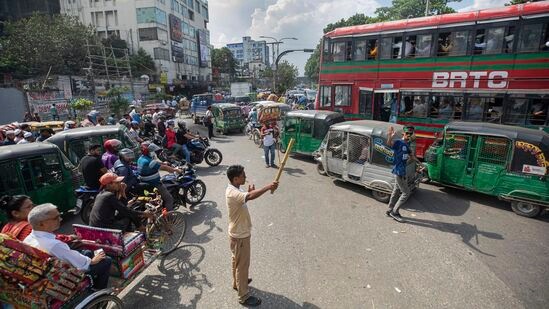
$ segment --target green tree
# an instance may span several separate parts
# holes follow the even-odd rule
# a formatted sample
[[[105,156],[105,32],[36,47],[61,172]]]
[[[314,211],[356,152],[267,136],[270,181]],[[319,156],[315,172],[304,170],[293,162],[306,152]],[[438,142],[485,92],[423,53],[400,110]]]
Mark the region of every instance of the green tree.
[[[127,110],[129,106],[129,100],[123,97],[123,94],[129,91],[128,87],[114,87],[109,89],[106,95],[109,99],[110,97],[109,107],[112,113],[116,114],[118,118],[121,116],[122,112]]]
[[[139,48],[136,54],[130,56],[130,64],[133,77],[139,77],[145,74],[150,76],[156,74],[155,63],[153,59],[143,48]]]
[[[510,2],[505,4],[506,6],[518,4],[523,4],[529,2],[533,2],[544,1],[542,0],[511,0]]]
[[[388,21],[419,17],[424,16],[427,3],[427,0],[393,0],[391,6],[378,8],[375,12],[376,16],[374,19],[377,21]],[[456,11],[447,5],[450,2],[461,2],[461,0],[429,0],[429,8],[428,15],[437,15],[451,13]]]
[[[298,70],[296,66],[292,64],[285,60],[279,62],[277,70],[277,80],[275,92],[279,94],[285,93],[287,89],[291,89],[297,84]],[[262,77],[268,79],[273,79],[273,70],[269,67],[262,72]]]
[[[83,25],[76,17],[61,15],[50,16],[35,14],[28,18],[6,23],[4,30],[5,35],[0,40],[2,51],[0,55],[0,72],[8,72],[13,74],[15,78],[26,78],[35,76],[46,75],[51,67],[51,74],[71,74],[76,75],[82,73],[81,68],[85,65],[86,57],[86,42],[94,40],[94,33],[92,27]]]
[[[230,76],[234,76],[236,72],[237,62],[234,57],[231,51],[226,47],[221,48],[214,48],[211,55],[212,63],[212,69],[218,69],[220,73],[230,74]]]

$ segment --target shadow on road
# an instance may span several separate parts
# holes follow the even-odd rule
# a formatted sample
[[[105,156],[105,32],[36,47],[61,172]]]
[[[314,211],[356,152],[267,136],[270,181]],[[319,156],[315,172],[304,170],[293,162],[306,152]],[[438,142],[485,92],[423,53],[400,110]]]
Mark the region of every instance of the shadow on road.
[[[205,254],[204,248],[198,245],[183,245],[170,254],[162,258],[158,267],[162,275],[151,275],[145,276],[125,295],[124,299],[125,307],[130,308],[141,308],[145,304],[150,308],[196,308],[198,303],[202,297],[203,293],[205,287],[211,290],[212,285],[204,274],[200,274],[199,264],[203,261]],[[183,295],[186,299],[181,299]]]
[[[296,177],[302,177],[299,175],[306,175],[306,174],[302,169],[298,168],[293,168],[285,167],[284,170],[284,172],[291,176]]]
[[[462,239],[462,242],[477,252],[487,256],[496,257],[496,256],[485,252],[476,247],[476,246],[480,245],[479,240],[479,235],[492,239],[501,240],[505,239],[502,235],[497,233],[484,231],[479,231],[476,225],[463,222],[459,224],[450,223],[438,221],[434,221],[416,218],[410,218],[406,217],[406,223],[408,224],[435,229],[444,232],[460,235]]]
[[[212,238],[209,234],[214,230],[221,231],[223,230],[216,225],[216,219],[222,217],[222,213],[217,208],[217,203],[213,201],[202,201],[202,202],[190,208],[189,212],[186,213],[187,225],[187,230],[183,240],[188,243],[208,243]]]
[[[262,303],[260,308],[273,308],[296,309],[300,308],[305,309],[317,309],[321,308],[311,303],[306,302],[299,304],[284,296],[265,291],[252,287],[250,287],[250,294],[258,297],[262,299]]]
[[[219,175],[224,173],[228,167],[227,165],[219,164],[221,165],[213,166],[213,167],[208,165],[204,163],[204,165],[196,166],[195,167],[196,170],[198,175],[200,176],[215,175]]]

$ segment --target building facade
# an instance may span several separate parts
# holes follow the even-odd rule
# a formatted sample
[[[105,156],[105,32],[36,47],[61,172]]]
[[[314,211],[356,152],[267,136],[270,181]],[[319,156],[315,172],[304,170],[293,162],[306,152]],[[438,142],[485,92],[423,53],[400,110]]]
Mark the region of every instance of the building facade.
[[[207,0],[61,0],[61,13],[76,16],[84,23],[94,26],[97,34],[101,39],[114,35],[126,41],[131,53],[135,53],[141,47],[152,56],[156,64],[157,78],[154,82],[168,86],[175,86],[188,87],[209,85],[212,79],[210,34],[207,25],[209,21],[209,13]]]
[[[242,70],[242,74],[246,76],[246,73],[251,74],[257,70],[262,69],[269,66],[269,48],[266,41],[255,41],[248,37],[243,37],[243,41],[240,43],[236,43],[226,44],[227,48],[231,51],[235,59],[238,63]]]
[[[23,18],[30,17],[34,13],[38,13],[50,15],[56,14],[60,14],[60,5],[59,0],[0,0],[0,22],[10,20],[17,20]]]

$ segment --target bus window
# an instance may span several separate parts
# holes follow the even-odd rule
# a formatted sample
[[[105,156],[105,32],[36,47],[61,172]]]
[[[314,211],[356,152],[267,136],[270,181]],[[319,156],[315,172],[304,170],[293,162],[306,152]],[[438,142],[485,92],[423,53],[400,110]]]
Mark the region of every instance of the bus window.
[[[547,118],[547,111],[549,103],[549,99],[533,99],[530,107],[527,119],[527,125],[545,125]]]
[[[527,24],[522,27],[519,41],[518,52],[538,52],[539,50],[548,51],[549,49],[549,24]]]
[[[505,28],[503,27],[497,27],[499,28],[481,29],[477,30],[475,38],[474,49],[474,54],[494,54],[501,53],[504,44],[504,40]]]
[[[433,118],[453,120],[457,120],[461,119],[463,103],[464,100],[463,96],[433,96],[431,99],[431,117]]]
[[[453,32],[449,32],[439,33],[438,42],[438,56],[461,56],[466,55],[468,49],[468,45],[469,31],[455,31]]]
[[[525,125],[528,112],[529,101],[527,98],[513,97],[509,97],[507,103],[506,102],[507,107],[504,114],[503,123],[513,125]]]
[[[402,48],[403,46],[402,37],[395,37],[393,38],[392,47],[392,58],[394,59],[403,57],[402,56]],[[411,46],[409,42],[408,44]]]
[[[514,46],[515,28],[514,26],[509,26],[511,27],[508,27],[506,34],[504,38],[504,42],[503,51],[505,53],[512,53],[513,51]]]
[[[361,61],[366,59],[367,42],[363,40],[359,41],[356,41],[353,53],[353,60],[356,61]]]
[[[503,99],[496,97],[470,97],[468,101],[467,107],[467,111],[466,115],[465,120],[472,121],[484,121],[494,123],[499,123],[502,117],[503,103]]]
[[[368,40],[368,60],[376,60],[378,55],[378,40],[376,39],[371,39],[373,40]]]
[[[404,115],[412,117],[416,117],[423,118],[427,117],[429,113],[429,96],[425,95],[408,95],[403,98],[404,107],[405,107]],[[411,106],[410,105],[411,101]]]
[[[330,42],[329,38],[325,38],[323,42],[323,61],[326,62],[331,62],[330,46]]]
[[[393,42],[392,44],[393,39],[391,38],[382,38],[381,40],[381,44],[380,49],[381,47],[380,55],[380,59],[391,59],[392,57],[392,48]]]
[[[416,47],[416,36],[414,35],[412,36],[407,36],[403,45],[404,45],[404,58],[413,58],[415,57]]]
[[[332,103],[331,88],[330,86],[321,86],[320,93],[320,107],[331,107]]]
[[[334,42],[332,46],[333,46],[333,56],[334,62],[338,62],[349,61],[351,60],[352,48],[352,41],[344,41],[342,42]]]
[[[431,53],[432,41],[432,36],[433,35],[430,34],[426,35],[418,35],[416,36],[415,57],[429,57]]]
[[[335,86],[335,106],[350,106],[351,104],[351,86]]]

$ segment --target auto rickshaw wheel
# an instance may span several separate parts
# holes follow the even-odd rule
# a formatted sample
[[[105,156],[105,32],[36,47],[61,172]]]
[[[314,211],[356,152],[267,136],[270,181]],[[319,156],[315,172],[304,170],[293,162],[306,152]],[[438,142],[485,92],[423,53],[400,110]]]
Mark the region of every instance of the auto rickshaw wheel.
[[[390,199],[390,194],[373,189],[372,191],[372,195],[376,200],[381,202],[384,203],[388,203]]]
[[[517,201],[512,201],[511,204],[512,210],[517,214],[522,216],[531,218],[535,217],[539,215],[542,209],[540,206],[532,204],[532,203]]]
[[[91,213],[94,203],[94,199],[91,199],[91,198],[87,200],[82,207],[80,214],[82,220],[87,226],[89,223]]]
[[[318,162],[317,165],[317,172],[321,175],[326,176],[327,174],[321,162]]]

